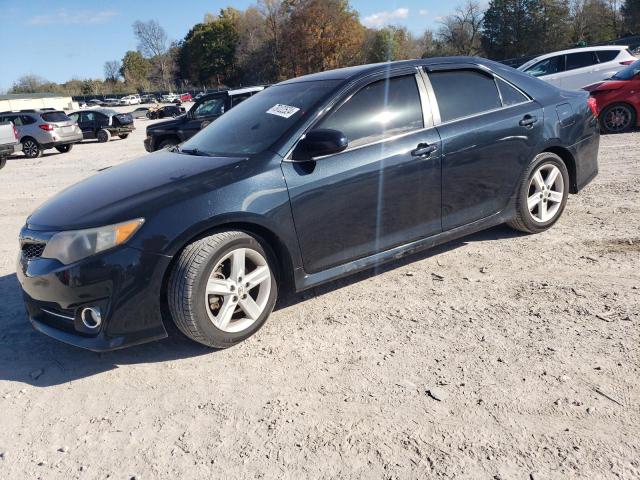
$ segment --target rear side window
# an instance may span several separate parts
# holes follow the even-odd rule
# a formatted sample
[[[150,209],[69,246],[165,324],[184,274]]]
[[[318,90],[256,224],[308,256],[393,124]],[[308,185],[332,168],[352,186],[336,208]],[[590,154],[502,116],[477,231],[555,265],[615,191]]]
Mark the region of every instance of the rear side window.
[[[65,122],[70,120],[70,119],[65,113],[57,111],[53,111],[55,112],[49,112],[41,114],[42,119],[47,122]]]
[[[21,118],[23,125],[28,125],[36,123],[36,119],[28,115],[22,115]]]
[[[599,62],[597,59],[594,52],[577,52],[579,53],[566,54],[566,70],[571,70],[591,66]]]
[[[420,96],[414,75],[410,75],[373,82],[360,90],[337,110],[321,121],[317,127],[338,130],[345,134],[351,147],[367,144],[424,127]]]
[[[492,77],[477,71],[469,70],[458,70],[456,71],[432,72],[429,76],[439,107],[441,120],[445,122],[481,113],[503,107],[502,105],[496,84]]]
[[[609,62],[615,60],[615,58],[619,55],[620,51],[618,50],[603,50],[599,51],[596,51],[596,54],[600,63]]]
[[[496,82],[501,95],[502,101],[503,106],[508,106],[515,105],[526,102],[529,100],[526,96],[514,87],[499,78],[496,77]]]
[[[527,69],[525,72],[536,77],[552,74],[564,71],[564,62],[565,56],[563,55],[548,58],[540,61]]]

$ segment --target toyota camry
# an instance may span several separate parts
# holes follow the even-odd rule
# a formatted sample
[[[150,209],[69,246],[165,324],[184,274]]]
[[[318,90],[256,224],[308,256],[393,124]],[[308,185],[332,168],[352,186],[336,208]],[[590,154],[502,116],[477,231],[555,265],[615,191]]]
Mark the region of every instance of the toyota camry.
[[[451,57],[358,66],[309,75],[279,83],[244,101],[186,142],[100,172],[53,197],[28,217],[19,237],[20,251],[17,271],[30,321],[37,330],[67,343],[97,351],[111,350],[166,337],[168,322],[173,322],[189,338],[211,347],[227,348],[255,334],[273,310],[280,289],[291,288],[300,291],[505,222],[521,232],[540,233],[559,220],[570,194],[576,194],[598,174],[599,125],[587,92],[562,90],[509,67],[479,58]]]

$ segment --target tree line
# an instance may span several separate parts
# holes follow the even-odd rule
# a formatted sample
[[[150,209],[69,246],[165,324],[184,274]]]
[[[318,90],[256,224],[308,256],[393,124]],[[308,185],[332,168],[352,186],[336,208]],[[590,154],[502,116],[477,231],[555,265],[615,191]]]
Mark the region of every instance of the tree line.
[[[258,0],[257,4],[244,10],[228,7],[215,14],[207,13],[202,22],[193,26],[182,40],[170,41],[166,32],[157,21],[136,21],[131,28],[138,42],[137,50],[126,52],[122,59],[107,61],[104,66],[104,79],[75,79],[63,84],[52,83],[33,75],[22,76],[12,87],[12,93],[49,91],[74,95],[113,94],[160,90],[182,90],[267,83],[319,71],[357,64],[446,55],[479,55],[498,60],[505,60],[616,39],[640,33],[640,0],[490,0],[486,10],[475,0],[468,0],[439,22],[437,27],[416,35],[401,26],[387,26],[377,29],[365,27],[348,0]]]

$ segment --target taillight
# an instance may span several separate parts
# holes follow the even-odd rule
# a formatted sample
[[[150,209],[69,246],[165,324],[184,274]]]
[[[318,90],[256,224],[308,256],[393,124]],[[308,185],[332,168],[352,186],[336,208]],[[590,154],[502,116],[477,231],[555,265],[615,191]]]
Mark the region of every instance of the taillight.
[[[588,105],[594,116],[598,117],[598,108],[596,99],[594,97],[590,96],[587,101]]]
[[[50,124],[43,124],[39,125],[39,128],[46,131],[50,131],[54,130],[54,126]]]
[[[14,135],[17,141],[19,138],[19,137],[17,129],[15,126],[16,125],[13,125],[13,129]]]
[[[634,60],[629,60],[627,61],[620,62],[619,61],[620,65],[625,65],[625,66],[633,64],[636,61]]]

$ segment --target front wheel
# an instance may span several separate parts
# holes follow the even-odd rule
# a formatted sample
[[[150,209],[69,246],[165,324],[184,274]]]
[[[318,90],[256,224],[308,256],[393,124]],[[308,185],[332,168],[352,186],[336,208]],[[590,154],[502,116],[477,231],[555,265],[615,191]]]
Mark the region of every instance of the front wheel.
[[[179,256],[173,269],[168,284],[168,303],[173,318],[178,328],[187,336],[195,341],[211,347],[226,348],[245,340],[259,330],[273,310],[277,296],[277,286],[273,256],[267,246],[263,246],[257,238],[240,231],[226,231],[211,235],[188,245]]]
[[[538,155],[527,169],[524,174],[520,184],[516,199],[516,216],[507,223],[514,229],[528,233],[540,233],[550,228],[560,217],[565,207],[568,195],[569,185],[569,176],[566,166],[560,157],[550,152],[545,152]]]
[[[601,128],[604,133],[622,133],[630,130],[636,125],[636,112],[629,104],[618,103],[607,107],[601,112],[600,119]]]
[[[66,145],[62,145],[54,147],[61,153],[66,153],[70,151],[72,149],[73,145],[72,144],[68,144]]]

